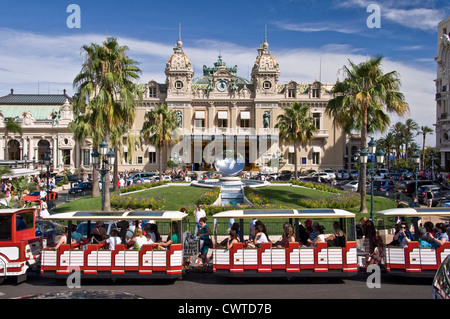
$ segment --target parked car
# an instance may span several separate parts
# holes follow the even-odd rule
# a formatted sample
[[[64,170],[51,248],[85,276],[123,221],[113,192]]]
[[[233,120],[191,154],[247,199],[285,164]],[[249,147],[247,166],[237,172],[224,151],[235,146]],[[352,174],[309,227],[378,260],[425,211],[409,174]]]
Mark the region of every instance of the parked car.
[[[381,177],[382,179],[386,179],[387,176],[386,175],[390,172],[388,171],[390,170],[381,168],[377,170],[376,175],[382,176]]]
[[[373,187],[374,191],[388,192],[393,191],[396,187],[395,182],[392,180],[375,180],[373,183]]]
[[[33,202],[40,203],[40,191],[37,191],[24,195],[23,199],[24,197],[25,202]],[[58,193],[53,191],[49,191],[48,193],[48,197],[49,201],[52,201],[58,198]]]
[[[168,175],[162,175],[162,180],[165,181],[170,181],[173,179]],[[160,181],[159,175],[158,175],[153,178],[156,182]]]
[[[351,170],[350,173],[350,178],[353,179],[357,179],[359,176],[359,170]]]
[[[432,285],[432,299],[450,299],[450,254],[441,264],[436,273],[433,280]]]
[[[413,197],[415,193],[416,188],[415,183],[415,181],[410,181],[406,184],[405,191],[405,195],[411,197]],[[436,184],[432,181],[430,180],[419,180],[417,181],[418,187],[426,185],[432,185]]]
[[[441,190],[443,191],[438,191],[438,192],[434,194],[434,198],[432,202],[432,206],[434,207],[436,206],[445,207],[449,207],[447,206],[443,206],[441,205],[445,202],[450,202],[450,191],[448,190]]]
[[[331,180],[329,174],[324,172],[313,172],[315,173],[311,173],[305,176],[301,176],[300,179],[301,181],[305,181],[322,182]]]
[[[426,196],[427,192],[431,189],[431,191],[435,196],[442,188],[443,187],[436,185],[426,185],[418,187],[418,191],[417,194],[419,203],[427,204],[426,203]]]
[[[351,181],[344,186],[344,190],[347,191],[356,192],[358,191],[358,187],[359,183],[358,181]],[[366,182],[366,189],[371,187],[369,182]]]
[[[72,194],[78,194],[84,191],[87,191],[92,190],[92,184],[89,182],[82,182],[75,185],[75,186],[69,189],[69,193]]]
[[[331,169],[324,169],[323,172],[327,173],[329,176],[329,180],[336,179],[337,179],[336,173]]]
[[[341,169],[343,170],[338,170],[337,177],[338,179],[342,179],[345,180],[350,179],[350,173],[346,170],[345,170]]]
[[[340,190],[344,190],[345,185],[346,185],[350,182],[347,180],[343,180],[345,181],[341,181],[337,182],[335,186],[334,187]]]
[[[136,181],[139,179],[140,179],[144,182],[146,181],[150,181],[151,178],[156,176],[159,175],[155,172],[138,172],[140,173],[136,173],[127,178],[126,183],[127,181],[127,185],[130,185],[131,181],[135,182]]]

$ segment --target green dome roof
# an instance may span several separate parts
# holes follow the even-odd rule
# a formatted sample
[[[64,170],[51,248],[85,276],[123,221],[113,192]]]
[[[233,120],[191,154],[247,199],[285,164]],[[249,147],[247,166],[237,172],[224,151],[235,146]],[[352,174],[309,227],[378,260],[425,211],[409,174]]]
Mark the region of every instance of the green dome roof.
[[[204,75],[194,78],[192,81],[192,85],[207,85],[212,78],[212,76],[210,75]],[[235,76],[232,78],[234,79],[238,82],[235,83],[238,85],[246,85],[248,86],[252,84],[253,83],[243,77]]]

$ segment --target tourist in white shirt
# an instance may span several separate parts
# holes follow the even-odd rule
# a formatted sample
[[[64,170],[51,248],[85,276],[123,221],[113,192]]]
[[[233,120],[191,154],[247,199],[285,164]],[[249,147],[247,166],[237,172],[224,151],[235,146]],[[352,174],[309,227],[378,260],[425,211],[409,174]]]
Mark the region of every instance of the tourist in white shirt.
[[[205,217],[206,217],[206,212],[202,209],[202,205],[200,204],[198,204],[196,210],[194,210],[193,214],[195,218],[195,223],[194,238],[197,239],[197,234],[200,227],[199,220],[200,222],[200,218]]]

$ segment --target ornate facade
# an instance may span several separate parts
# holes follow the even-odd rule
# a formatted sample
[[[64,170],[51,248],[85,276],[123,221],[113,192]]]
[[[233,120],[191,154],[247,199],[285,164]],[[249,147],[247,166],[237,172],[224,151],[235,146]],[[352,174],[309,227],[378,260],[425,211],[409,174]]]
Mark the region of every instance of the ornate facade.
[[[310,144],[298,147],[298,168],[302,170],[331,168],[336,169],[347,168],[347,144],[351,148],[344,133],[325,113],[326,104],[332,97],[330,93],[333,85],[319,82],[304,83],[293,80],[281,84],[279,80],[283,67],[270,52],[267,38],[258,48],[249,80],[237,75],[237,66],[228,67],[220,55],[213,66],[203,66],[203,74],[195,76],[193,67],[179,38],[165,66],[166,81],[162,84],[152,80],[145,84],[139,85],[144,97],[137,107],[136,118],[130,133],[123,137],[123,145],[117,155],[120,171],[131,170],[157,170],[159,166],[158,150],[146,142],[140,134],[146,112],[161,104],[166,104],[177,113],[181,139],[163,151],[163,169],[169,159],[180,162],[180,168],[199,170],[208,169],[213,155],[217,155],[220,150],[231,148],[240,153],[245,160],[247,170],[256,167],[268,172],[294,169],[294,144],[280,140],[276,129],[277,117],[284,112],[282,108],[295,102],[308,103],[318,130]],[[92,170],[91,159],[92,145],[88,139],[81,144],[76,143],[67,128],[73,116],[70,104],[72,100],[65,92],[61,95],[19,95],[12,92],[8,95],[0,98],[1,118],[14,117],[22,126],[24,135],[12,134],[5,135],[4,121],[0,121],[0,159],[22,159],[26,153],[29,160],[42,158],[49,144],[53,153],[54,169],[59,172],[67,168],[72,169]],[[278,164],[270,169],[267,165],[275,159]]]
[[[66,91],[59,95],[23,94],[15,94],[12,88],[10,94],[0,98],[0,159],[7,161],[15,161],[22,162],[27,157],[30,164],[34,159],[36,163],[36,168],[39,168],[39,162],[44,158],[46,149],[50,148],[52,152],[53,164],[52,163],[53,171],[60,172],[66,169],[74,170],[76,166],[73,135],[67,131],[68,124],[73,120],[73,114],[71,104],[72,98],[66,94]],[[6,118],[12,118],[22,127],[22,134],[10,132],[6,129]],[[41,169],[46,170],[42,166]]]
[[[436,87],[436,148],[441,154],[441,167],[448,171],[450,170],[450,86],[450,16],[438,24],[438,52],[435,60],[437,63],[437,77],[435,81]]]
[[[287,83],[279,83],[281,68],[275,57],[270,53],[267,39],[259,46],[249,80],[237,75],[237,66],[228,67],[220,55],[212,67],[203,66],[203,74],[196,77],[188,56],[184,51],[183,44],[179,38],[165,67],[166,83],[158,83],[153,80],[141,86],[144,97],[143,102],[139,105],[135,122],[133,127],[137,136],[143,122],[145,113],[155,106],[165,103],[178,114],[178,126],[181,130],[182,141],[164,151],[163,164],[172,157],[181,161],[181,167],[200,169],[208,166],[208,155],[218,154],[218,150],[232,147],[245,158],[246,168],[255,167],[264,168],[272,158],[280,159],[280,170],[293,170],[294,156],[293,145],[278,139],[278,133],[275,127],[278,115],[284,112],[282,108],[296,102],[303,103],[307,102],[311,108],[311,115],[316,121],[317,132],[309,145],[301,146],[298,152],[298,169],[313,169],[318,170],[326,168],[340,169],[346,167],[346,141],[344,132],[333,124],[333,120],[325,116],[325,108],[331,96],[330,91],[333,85],[315,81],[311,83],[302,83],[292,80]],[[157,150],[151,145],[146,145],[142,139],[139,147],[136,144],[130,163],[124,160],[128,152],[122,154],[122,169],[143,168],[150,170],[158,168]],[[125,151],[129,151],[129,146],[124,146]]]

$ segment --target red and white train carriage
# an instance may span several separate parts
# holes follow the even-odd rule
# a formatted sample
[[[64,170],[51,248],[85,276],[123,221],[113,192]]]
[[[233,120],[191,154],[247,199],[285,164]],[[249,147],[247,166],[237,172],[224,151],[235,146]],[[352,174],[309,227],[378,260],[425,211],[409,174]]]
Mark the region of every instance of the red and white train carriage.
[[[218,275],[231,278],[266,277],[325,277],[344,278],[356,275],[358,271],[357,260],[357,253],[355,225],[355,215],[347,211],[338,209],[293,209],[289,210],[235,210],[216,213],[213,218],[232,218],[240,221],[240,227],[241,239],[243,239],[244,231],[249,226],[244,226],[244,220],[248,220],[257,219],[281,219],[288,220],[294,226],[296,237],[299,233],[298,228],[299,220],[311,219],[315,221],[339,221],[347,240],[345,247],[328,247],[326,243],[318,243],[317,247],[300,247],[298,236],[296,242],[290,242],[288,248],[279,248],[270,243],[262,243],[260,248],[246,248],[242,242],[236,244],[229,250],[225,248],[217,248],[213,249],[214,256],[213,271]]]
[[[41,247],[41,239],[35,235],[35,222],[36,208],[27,208],[25,209],[4,209],[0,210],[0,283],[4,281],[6,277],[16,277],[18,283],[27,279],[27,271],[31,268],[36,265],[40,257]]]
[[[384,210],[376,213],[379,218],[378,223],[379,230],[385,230],[389,223],[393,225],[393,221],[400,217],[406,220],[407,224],[413,226],[413,234],[416,240],[409,242],[407,247],[397,246],[385,246],[381,261],[381,265],[390,275],[420,277],[426,277],[433,278],[440,265],[450,253],[450,241],[437,248],[427,247],[419,247],[418,236],[419,223],[423,223],[432,217],[446,218],[450,218],[450,209],[442,207],[434,207],[432,208],[400,208]],[[386,238],[384,238],[384,244],[386,244]]]
[[[42,251],[41,266],[41,275],[48,277],[65,278],[74,270],[78,270],[83,278],[109,278],[113,279],[126,278],[175,279],[182,276],[183,256],[182,244],[171,244],[167,250],[155,250],[156,245],[144,244],[140,250],[128,250],[124,244],[116,245],[114,250],[104,249],[101,245],[91,244],[86,245],[85,249],[72,245],[66,244],[61,246],[56,250],[47,248]],[[74,212],[55,214],[45,218],[46,220],[61,221],[67,221],[70,229],[73,221],[91,221],[148,220],[176,222],[178,226],[177,235],[181,240],[181,222],[188,214],[175,211],[132,211],[128,212]]]

